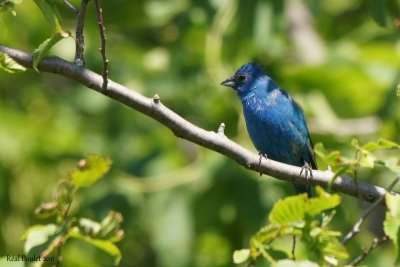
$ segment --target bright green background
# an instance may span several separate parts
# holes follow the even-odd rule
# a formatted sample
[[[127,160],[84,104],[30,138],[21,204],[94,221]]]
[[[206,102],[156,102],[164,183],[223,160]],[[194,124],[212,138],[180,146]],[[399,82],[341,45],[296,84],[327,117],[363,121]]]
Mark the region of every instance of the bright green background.
[[[50,200],[55,186],[84,154],[99,153],[110,156],[114,162],[112,171],[105,179],[80,193],[72,208],[71,214],[101,220],[110,208],[121,212],[125,219],[122,227],[127,235],[119,245],[123,254],[121,266],[232,266],[232,250],[248,247],[249,237],[266,222],[267,215],[276,199],[292,194],[289,184],[246,170],[223,156],[177,138],[166,128],[150,119],[72,81],[52,74],[41,74],[31,71],[11,76],[3,71],[0,76],[0,255],[23,253],[23,242],[18,238],[29,225],[47,222],[33,217],[33,209],[43,201]],[[396,87],[400,79],[400,52],[399,29],[395,27],[395,15],[400,16],[400,10],[395,1],[383,1],[381,6],[376,6],[376,1],[347,0],[305,1],[303,6],[310,12],[314,32],[321,41],[317,44],[310,39],[303,51],[297,50],[296,42],[288,29],[288,1],[220,1],[216,0],[202,1],[177,0],[163,1],[102,1],[108,38],[107,53],[110,63],[110,78],[150,97],[157,93],[163,103],[191,122],[208,130],[216,130],[222,121],[226,124],[226,135],[244,146],[254,150],[246,132],[239,101],[232,90],[218,85],[246,61],[257,60],[263,64],[270,76],[290,92],[303,105],[314,142],[323,142],[328,150],[339,149],[346,155],[353,156],[349,141],[355,136],[363,142],[383,137],[400,143],[400,97],[396,97]],[[51,35],[50,27],[33,1],[24,1],[17,9],[16,17],[9,12],[0,14],[0,43],[30,52]],[[64,249],[65,266],[109,266],[113,261],[108,255],[78,241],[71,241]],[[93,2],[89,2],[85,28],[87,68],[101,72],[100,43]],[[345,232],[350,229],[364,207],[353,198],[344,196],[332,227]],[[348,247],[353,258],[371,242],[373,237],[381,234],[379,221],[384,212],[371,215],[372,221]],[[388,245],[377,250],[363,262],[370,266],[392,266],[393,248]],[[372,173],[364,170],[359,174],[361,179],[386,187],[394,176],[378,170]],[[70,61],[74,55],[74,42],[71,38],[56,45],[50,52]],[[75,17],[59,0],[64,27],[74,33]],[[381,7],[388,12],[386,27],[379,27],[370,16]],[[316,61],[310,62],[319,47],[323,51]],[[347,119],[366,119],[357,129],[356,122]]]

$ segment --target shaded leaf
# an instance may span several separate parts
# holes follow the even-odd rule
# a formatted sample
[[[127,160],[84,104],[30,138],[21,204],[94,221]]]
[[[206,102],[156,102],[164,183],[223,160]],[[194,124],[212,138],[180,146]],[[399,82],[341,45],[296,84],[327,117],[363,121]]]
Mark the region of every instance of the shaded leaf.
[[[55,1],[43,0],[34,0],[36,4],[40,9],[45,16],[48,21],[53,29],[54,32],[59,33],[63,31],[61,25],[60,21],[60,17],[57,7],[56,9]]]
[[[369,5],[369,9],[371,16],[378,25],[382,27],[385,27],[387,23],[387,1],[385,0],[370,0],[368,1]]]
[[[382,165],[391,171],[397,174],[399,174],[400,172],[400,158],[396,157],[391,157],[391,158],[380,160],[375,163],[380,164]]]
[[[122,256],[121,252],[117,246],[112,242],[107,240],[97,239],[86,236],[79,233],[79,231],[72,231],[69,233],[69,237],[75,238],[86,242],[102,250],[115,258],[115,262],[114,260],[115,265],[118,265],[120,261]]]
[[[100,179],[110,170],[112,162],[111,159],[105,156],[97,155],[93,154],[80,161],[79,168],[72,171],[69,174],[72,184],[78,187],[86,187],[91,185],[95,182]]]

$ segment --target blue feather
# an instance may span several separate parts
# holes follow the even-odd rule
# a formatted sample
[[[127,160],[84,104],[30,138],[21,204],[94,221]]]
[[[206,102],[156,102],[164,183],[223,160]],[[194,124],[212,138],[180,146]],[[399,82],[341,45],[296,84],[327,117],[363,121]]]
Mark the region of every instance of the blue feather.
[[[266,75],[261,66],[255,63],[249,63],[244,65],[230,78],[221,83],[224,85],[233,88],[241,100],[248,133],[253,143],[260,153],[265,155],[269,158],[284,163],[301,167],[306,163],[314,169],[318,169],[313,151],[313,145],[307,127],[302,110],[289,94],[277,85],[271,78]],[[301,185],[295,185],[296,194],[306,192],[311,196],[311,191],[309,186]]]

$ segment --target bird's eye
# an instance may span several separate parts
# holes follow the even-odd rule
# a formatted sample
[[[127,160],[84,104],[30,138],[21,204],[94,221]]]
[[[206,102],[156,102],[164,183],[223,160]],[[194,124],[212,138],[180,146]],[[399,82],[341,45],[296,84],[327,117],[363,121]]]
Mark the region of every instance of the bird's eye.
[[[247,78],[247,76],[245,75],[239,75],[238,78],[238,80],[240,83],[245,81]]]

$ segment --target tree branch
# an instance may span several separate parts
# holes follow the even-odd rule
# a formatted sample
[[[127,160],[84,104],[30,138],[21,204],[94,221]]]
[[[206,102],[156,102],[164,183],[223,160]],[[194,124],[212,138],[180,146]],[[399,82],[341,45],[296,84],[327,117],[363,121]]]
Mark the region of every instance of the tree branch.
[[[103,64],[102,74],[103,80],[102,88],[103,90],[107,89],[108,79],[108,75],[109,71],[108,69],[109,61],[106,55],[106,43],[107,39],[105,31],[105,28],[103,20],[103,11],[100,5],[99,0],[95,0],[95,4],[97,13],[98,21],[97,21],[99,29],[101,40],[101,48],[99,49],[102,56]]]
[[[103,77],[81,66],[68,62],[57,57],[49,57],[43,59],[38,66],[38,71],[53,73],[75,80],[90,88],[111,98],[156,120],[170,129],[176,136],[187,140],[227,156],[246,168],[272,176],[278,179],[293,183],[313,185],[319,185],[328,189],[331,178],[335,175],[330,171],[323,171],[313,170],[313,178],[308,180],[299,174],[302,168],[285,164],[268,159],[263,158],[259,165],[259,155],[248,150],[227,138],[223,134],[205,130],[194,125],[163,105],[159,97],[147,98],[134,91],[109,79],[107,91],[102,88],[103,81]],[[384,188],[358,181],[356,185],[353,179],[343,176],[336,178],[332,186],[335,191],[356,197],[358,192],[360,198],[370,202],[374,202],[387,192]],[[8,55],[20,64],[28,68],[32,68],[32,55],[15,49],[0,45],[0,51]]]
[[[349,266],[355,266],[359,264],[362,261],[375,249],[379,246],[387,242],[390,239],[386,236],[382,236],[381,238],[375,238],[367,250],[363,251],[363,253],[351,261],[348,265]]]
[[[85,61],[84,60],[84,36],[83,32],[85,15],[86,15],[86,11],[87,5],[89,0],[82,0],[80,8],[78,10],[77,16],[76,37],[76,46],[75,59],[75,63],[78,65],[84,66]]]
[[[352,229],[344,236],[342,240],[342,244],[346,244],[356,235],[360,232],[362,224],[363,224],[366,218],[378,205],[382,203],[385,198],[385,195],[383,195],[377,199],[373,204],[366,209],[364,210],[359,219],[354,225]],[[400,179],[399,175],[390,185],[387,190],[391,192],[392,189],[397,183]]]

